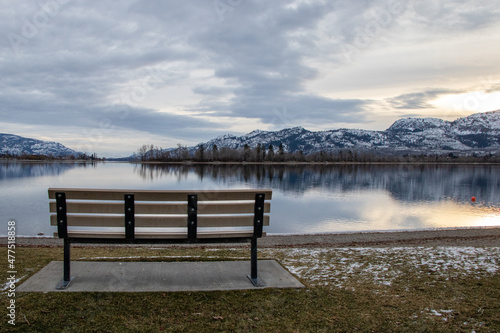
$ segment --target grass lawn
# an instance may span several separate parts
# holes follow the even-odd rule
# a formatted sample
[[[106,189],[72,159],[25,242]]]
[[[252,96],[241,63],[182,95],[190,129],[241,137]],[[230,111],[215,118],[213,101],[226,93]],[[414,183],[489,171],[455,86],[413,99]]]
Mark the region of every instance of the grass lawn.
[[[281,248],[260,250],[259,259],[275,259],[295,275],[306,285],[305,289],[269,289],[214,292],[139,293],[16,293],[16,326],[9,325],[7,316],[3,316],[2,331],[15,332],[208,332],[216,331],[297,332],[406,332],[500,332],[500,248],[408,248],[347,248],[337,249]],[[97,248],[72,247],[72,260],[157,261],[216,260],[248,259],[249,249],[114,247]],[[16,263],[18,285],[53,260],[62,260],[62,248],[16,248]],[[7,285],[2,286],[1,300],[6,315],[8,302]],[[7,281],[7,268],[0,272],[1,281]],[[3,257],[7,259],[7,248],[2,246]]]

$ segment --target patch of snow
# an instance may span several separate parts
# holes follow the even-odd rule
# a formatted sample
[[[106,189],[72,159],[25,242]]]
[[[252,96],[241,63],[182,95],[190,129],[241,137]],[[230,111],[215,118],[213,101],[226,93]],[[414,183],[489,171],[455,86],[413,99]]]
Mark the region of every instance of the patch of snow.
[[[8,289],[11,284],[14,283],[17,287],[18,282],[22,280],[27,275],[23,276],[14,280],[13,282],[11,281],[8,282],[2,285],[0,285],[0,292],[2,292]]]
[[[313,249],[309,248],[279,249],[266,250],[266,253],[277,255],[284,258],[282,262],[289,271],[303,279],[308,281],[315,285],[333,285],[340,288],[348,285],[351,280],[361,280],[380,285],[391,285],[395,279],[404,276],[403,268],[418,275],[431,275],[445,278],[464,276],[479,276],[495,274],[500,271],[500,248],[448,247],[427,248],[423,247],[400,247],[398,248],[357,248]],[[443,310],[444,313],[451,310]]]

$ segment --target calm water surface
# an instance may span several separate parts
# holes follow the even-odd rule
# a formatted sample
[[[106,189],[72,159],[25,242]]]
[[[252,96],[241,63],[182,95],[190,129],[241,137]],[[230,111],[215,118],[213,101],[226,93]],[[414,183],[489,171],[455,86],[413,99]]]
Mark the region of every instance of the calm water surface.
[[[91,164],[69,163],[23,163],[1,162],[0,167],[0,209],[3,225],[0,235],[6,235],[8,220],[17,220],[17,236],[51,235],[56,230],[49,223],[47,188],[52,187],[65,187],[182,190],[240,188],[273,188],[271,224],[265,231],[275,234],[288,234],[386,230],[406,230],[455,227],[500,226],[500,166],[484,165],[355,165],[313,166],[269,166],[257,165],[181,166],[153,164],[105,163]],[[476,202],[471,201],[472,196],[476,196]]]

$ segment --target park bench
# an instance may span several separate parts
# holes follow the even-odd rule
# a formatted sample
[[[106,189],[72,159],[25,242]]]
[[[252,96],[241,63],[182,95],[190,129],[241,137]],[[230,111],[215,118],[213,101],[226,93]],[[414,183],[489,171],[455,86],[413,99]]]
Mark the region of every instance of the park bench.
[[[138,190],[49,188],[50,221],[52,226],[57,226],[57,231],[54,236],[64,239],[64,259],[63,278],[56,288],[65,290],[73,279],[70,274],[70,243],[145,244],[218,243],[251,242],[251,271],[248,277],[255,286],[264,286],[257,274],[257,238],[264,236],[263,227],[269,225],[270,202],[272,190],[209,190],[187,191]]]

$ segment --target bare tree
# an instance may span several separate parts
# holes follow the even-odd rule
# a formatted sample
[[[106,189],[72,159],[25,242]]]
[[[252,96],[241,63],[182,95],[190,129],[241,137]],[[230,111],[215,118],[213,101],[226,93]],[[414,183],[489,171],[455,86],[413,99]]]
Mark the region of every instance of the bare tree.
[[[148,145],[142,145],[138,150],[138,154],[140,158],[141,161],[145,161],[146,159],[147,154],[148,150]]]

